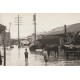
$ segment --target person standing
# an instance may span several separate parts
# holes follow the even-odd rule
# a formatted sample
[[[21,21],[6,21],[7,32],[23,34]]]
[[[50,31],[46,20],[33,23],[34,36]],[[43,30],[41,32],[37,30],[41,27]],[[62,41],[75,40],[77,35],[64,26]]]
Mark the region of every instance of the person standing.
[[[0,53],[0,65],[2,65],[2,61],[1,50]]]
[[[25,57],[25,60],[28,60],[28,53],[26,48],[24,53]]]
[[[45,64],[45,66],[47,66],[48,58],[48,53],[46,49],[43,49],[43,53]]]

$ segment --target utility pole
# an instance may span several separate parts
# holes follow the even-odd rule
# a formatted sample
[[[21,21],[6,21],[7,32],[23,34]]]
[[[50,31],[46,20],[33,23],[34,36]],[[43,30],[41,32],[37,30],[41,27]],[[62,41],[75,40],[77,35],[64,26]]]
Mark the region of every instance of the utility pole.
[[[6,26],[5,26],[1,24],[0,25],[0,33],[2,36],[2,41],[4,53],[4,66],[6,66]]]
[[[35,12],[33,16],[34,28],[34,44],[36,41],[36,14]]]
[[[20,48],[20,25],[22,25],[21,22],[22,24],[22,20],[21,19],[23,18],[18,15],[15,19],[15,23],[17,24],[14,25],[18,25],[18,48]]]
[[[3,41],[4,53],[4,66],[6,66],[6,33],[4,29],[3,34]]]
[[[19,27],[19,14],[18,16],[18,48],[20,48],[20,38]]]
[[[9,43],[11,49],[11,35],[10,31],[12,23],[10,21],[9,26],[10,24],[9,29],[9,34],[10,38],[9,36],[10,40],[9,42],[10,44]]]

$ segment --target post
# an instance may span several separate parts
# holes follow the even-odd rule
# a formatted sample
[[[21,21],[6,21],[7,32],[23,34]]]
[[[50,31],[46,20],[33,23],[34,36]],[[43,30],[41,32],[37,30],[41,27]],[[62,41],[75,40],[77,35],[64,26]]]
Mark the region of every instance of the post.
[[[11,35],[10,30],[11,26],[11,22],[10,21],[9,33],[10,38],[9,36],[9,43],[11,49]]]
[[[6,33],[4,29],[3,36],[3,41],[4,53],[4,66],[6,66]]]
[[[67,32],[66,25],[64,25],[64,44],[67,40],[67,35],[66,37]]]
[[[20,39],[19,36],[20,38],[19,33],[20,35],[19,30],[19,14],[18,16],[18,48],[20,48]]]
[[[64,25],[64,28],[65,36],[67,32],[66,25]]]
[[[34,26],[34,44],[36,41],[36,14],[35,12],[33,16]]]
[[[19,28],[20,30],[20,25],[23,25],[21,24],[22,22],[21,18],[23,18],[18,15],[19,16],[15,17],[15,25],[19,26],[18,27],[18,48],[20,48],[20,31]]]

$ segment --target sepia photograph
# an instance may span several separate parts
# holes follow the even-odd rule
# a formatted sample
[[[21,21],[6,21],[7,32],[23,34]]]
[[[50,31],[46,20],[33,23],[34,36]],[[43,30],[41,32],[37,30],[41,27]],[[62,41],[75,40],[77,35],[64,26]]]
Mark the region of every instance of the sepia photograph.
[[[75,80],[79,80],[80,72],[80,1],[78,0],[33,0],[0,0],[0,79],[5,80],[27,80],[25,79],[32,80]]]
[[[0,13],[0,66],[80,66],[80,13]]]

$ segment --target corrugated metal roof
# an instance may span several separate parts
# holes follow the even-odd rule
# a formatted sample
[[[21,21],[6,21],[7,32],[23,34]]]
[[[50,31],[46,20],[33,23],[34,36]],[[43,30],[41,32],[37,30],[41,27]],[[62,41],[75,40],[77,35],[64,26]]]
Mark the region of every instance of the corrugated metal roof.
[[[80,31],[80,23],[76,23],[78,24],[73,24],[68,26],[67,28],[67,32],[76,32]]]
[[[64,34],[64,26],[60,27],[59,27],[52,30],[41,35],[57,35]],[[66,26],[67,30],[67,32],[76,32],[80,31],[80,23],[75,23],[77,24],[68,25]]]

